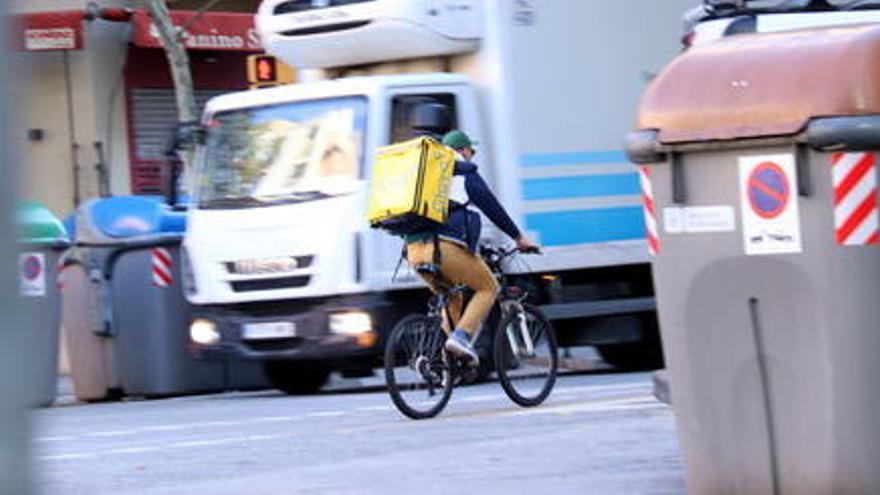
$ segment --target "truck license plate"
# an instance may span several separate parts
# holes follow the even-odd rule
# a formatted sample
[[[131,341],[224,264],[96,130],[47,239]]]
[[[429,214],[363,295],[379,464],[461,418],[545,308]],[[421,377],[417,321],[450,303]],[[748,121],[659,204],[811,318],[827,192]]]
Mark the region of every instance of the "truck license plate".
[[[274,339],[295,337],[296,333],[296,325],[292,322],[281,321],[283,322],[269,322],[247,323],[243,325],[242,336],[243,340],[253,340]]]

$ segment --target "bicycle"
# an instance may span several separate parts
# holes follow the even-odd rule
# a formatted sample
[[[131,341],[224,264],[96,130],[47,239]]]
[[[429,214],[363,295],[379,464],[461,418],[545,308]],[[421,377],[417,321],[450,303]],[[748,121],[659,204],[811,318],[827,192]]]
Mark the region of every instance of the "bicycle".
[[[469,363],[446,352],[443,347],[447,337],[443,327],[443,318],[451,298],[460,292],[467,290],[466,286],[450,284],[446,290],[432,296],[429,301],[427,314],[413,314],[405,317],[395,325],[386,344],[384,366],[386,382],[392,401],[401,413],[412,419],[425,419],[434,417],[446,407],[455,385],[472,377],[478,372],[479,363]],[[551,325],[537,308],[525,302],[529,292],[509,282],[503,266],[506,260],[522,251],[516,248],[506,249],[485,245],[480,248],[480,254],[498,280],[501,288],[496,304],[500,307],[501,317],[493,336],[492,354],[500,383],[507,396],[518,405],[528,407],[539,405],[548,397],[555,383],[558,365],[558,349],[555,333]],[[474,343],[480,342],[479,333],[471,338]]]

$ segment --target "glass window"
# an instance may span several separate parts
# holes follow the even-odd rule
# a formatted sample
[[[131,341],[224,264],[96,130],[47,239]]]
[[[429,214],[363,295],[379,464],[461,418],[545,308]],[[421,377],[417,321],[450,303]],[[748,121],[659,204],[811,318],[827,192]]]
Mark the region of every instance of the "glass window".
[[[412,139],[416,134],[412,128],[410,119],[411,113],[414,107],[420,104],[434,102],[443,104],[450,110],[453,127],[457,127],[458,120],[454,95],[447,93],[437,94],[399,95],[394,97],[392,101],[392,112],[390,136],[389,143],[394,143]]]
[[[367,103],[364,97],[343,97],[250,108],[216,114],[208,124],[206,147],[197,186],[200,207],[244,207],[314,200],[354,192],[363,163]]]

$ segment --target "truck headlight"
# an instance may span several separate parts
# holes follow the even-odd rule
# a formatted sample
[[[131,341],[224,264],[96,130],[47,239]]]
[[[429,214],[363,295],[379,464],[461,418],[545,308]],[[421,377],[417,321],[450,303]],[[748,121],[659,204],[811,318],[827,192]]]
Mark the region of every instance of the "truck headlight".
[[[213,321],[206,319],[199,318],[192,321],[189,331],[190,333],[190,339],[194,342],[203,345],[212,345],[218,343],[221,337],[217,329],[217,325]]]
[[[331,333],[342,335],[355,336],[372,331],[372,321],[369,313],[357,311],[347,312],[330,314],[328,327]]]

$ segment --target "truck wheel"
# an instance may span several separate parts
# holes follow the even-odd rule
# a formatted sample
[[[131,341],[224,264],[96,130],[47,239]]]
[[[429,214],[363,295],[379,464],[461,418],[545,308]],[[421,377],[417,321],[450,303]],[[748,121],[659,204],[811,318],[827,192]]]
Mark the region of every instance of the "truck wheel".
[[[623,370],[632,371],[652,370],[662,368],[664,363],[661,344],[658,342],[638,342],[636,343],[605,345],[596,346],[598,351],[603,360],[615,367]]]
[[[312,365],[289,361],[268,361],[262,364],[265,372],[273,387],[290,395],[301,395],[315,393],[325,385],[329,378],[330,370],[322,366]]]

